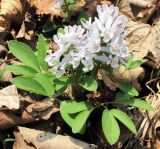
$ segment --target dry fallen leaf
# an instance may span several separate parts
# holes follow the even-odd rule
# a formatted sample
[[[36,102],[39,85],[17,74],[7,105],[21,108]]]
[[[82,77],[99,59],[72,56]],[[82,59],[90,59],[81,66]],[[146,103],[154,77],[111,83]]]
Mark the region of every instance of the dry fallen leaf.
[[[1,0],[1,1],[0,5],[1,3],[0,16],[0,32],[2,32],[7,31],[10,27],[11,22],[13,21],[18,23],[18,22],[20,23],[23,18],[22,15],[24,11],[24,9],[26,6],[26,0]]]
[[[129,20],[135,20],[137,21],[146,23],[154,12],[158,9],[159,5],[158,7],[158,0],[140,0],[142,1],[138,0],[121,0],[119,4],[120,9],[121,13],[127,16]]]
[[[34,103],[29,105],[26,109],[29,114],[33,116],[36,120],[42,119],[46,120],[49,119],[52,114],[58,112],[59,110],[54,104],[53,106],[53,102],[48,99],[49,100],[45,100],[40,102],[34,102]]]
[[[126,38],[130,52],[133,52],[133,55],[135,60],[139,59],[143,59],[149,52],[152,53],[155,59],[155,62],[157,62],[157,65],[160,61],[160,49],[159,51],[160,45],[160,40],[158,35],[160,34],[159,25],[160,24],[157,24],[153,27],[152,27],[148,24],[140,23],[132,21],[129,21],[129,22],[126,27],[126,30],[127,34]]]
[[[20,116],[15,113],[14,115],[13,111],[0,111],[0,130],[2,130],[7,129],[18,125],[34,122],[35,120],[35,119],[25,111],[24,110],[21,116]]]
[[[56,9],[54,8],[55,2],[55,0],[28,0],[28,2],[32,5],[30,6],[34,6],[36,9],[37,7],[37,9],[36,13],[40,15],[46,14],[50,14],[58,16],[62,15],[63,13],[62,9]]]
[[[35,147],[30,145],[25,142],[22,136],[19,132],[14,132],[15,140],[17,141],[14,142],[13,149],[37,149]]]
[[[94,149],[97,147],[94,145],[92,145],[81,141],[70,137],[71,136],[65,136],[53,134],[54,133],[49,133],[37,130],[27,128],[23,127],[18,127],[19,130],[23,138],[27,143],[31,143],[32,144],[38,149],[71,149]]]
[[[20,103],[19,97],[17,89],[15,85],[10,85],[12,86],[9,86],[0,90],[0,108],[2,108],[4,106],[10,109],[19,109]]]

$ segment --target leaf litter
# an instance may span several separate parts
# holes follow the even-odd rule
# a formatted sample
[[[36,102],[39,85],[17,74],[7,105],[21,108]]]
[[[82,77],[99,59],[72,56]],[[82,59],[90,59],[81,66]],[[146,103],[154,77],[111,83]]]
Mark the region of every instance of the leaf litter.
[[[160,21],[159,16],[151,23],[152,19],[157,11],[159,13],[159,0],[153,0],[152,1],[146,0],[140,1],[136,0],[120,0],[118,3],[122,14],[126,15],[129,21],[126,30],[127,34],[126,38],[130,52],[133,52],[133,56],[134,60],[140,60],[144,58],[148,58],[148,62],[144,66],[124,72],[124,68],[115,69],[113,78],[111,78],[101,70],[99,70],[99,77],[103,80],[107,90],[113,91],[115,94],[117,86],[115,82],[117,79],[132,83],[137,90],[144,95],[145,95],[144,100],[149,101],[156,110],[151,112],[146,112],[142,110],[139,111],[131,109],[125,109],[131,117],[135,120],[138,129],[138,133],[135,137],[129,136],[127,131],[123,128],[124,135],[115,146],[118,148],[140,148],[146,146],[149,148],[160,148],[160,143],[158,133],[160,126],[159,117],[160,119],[160,101],[159,79],[156,73],[159,69],[160,63]],[[13,144],[13,149],[32,149],[59,148],[57,149],[66,148],[74,149],[83,148],[96,148],[96,146],[80,141],[82,137],[78,136],[79,140],[69,137],[65,124],[60,120],[61,126],[62,124],[63,135],[56,134],[45,131],[41,131],[30,128],[30,124],[35,122],[44,123],[42,122],[51,120],[54,116],[59,118],[57,113],[59,110],[55,103],[51,101],[46,101],[44,97],[30,94],[30,98],[28,100],[28,94],[23,91],[19,90],[14,86],[9,84],[12,77],[12,74],[5,72],[1,81],[0,79],[0,105],[1,109],[0,114],[0,129],[3,130],[10,128],[14,129],[16,126],[25,125],[25,127],[18,127],[18,130],[14,131],[14,135],[17,141]],[[42,32],[43,25],[46,20],[52,21],[53,18],[63,19],[63,25],[66,24],[66,18],[64,9],[54,9],[55,1],[57,0],[43,0],[45,1],[37,0],[1,0],[0,19],[0,34],[3,33],[2,39],[0,39],[1,45],[6,50],[7,48],[6,44],[11,38],[26,42],[30,41],[31,46],[36,47],[32,40],[36,40],[38,34]],[[115,2],[111,1],[104,1],[98,0],[94,1],[86,0],[81,0],[76,3],[71,5],[70,8],[75,14],[82,11],[87,11],[90,16],[94,16],[96,5],[102,3],[107,3],[111,4]],[[0,68],[3,72],[7,64],[13,62],[13,58],[9,58],[7,53],[5,57],[1,58],[2,54],[4,55],[3,49],[0,53]],[[143,81],[149,82],[150,86],[147,93],[144,93],[148,86],[144,87],[145,82]],[[99,144],[91,137],[88,138],[94,144]],[[104,139],[102,135],[101,137],[104,147],[102,148],[106,148]],[[50,39],[52,39],[51,34],[45,35]],[[147,71],[148,66],[153,73]],[[31,13],[29,18],[27,16],[27,12]],[[76,15],[71,19],[74,21]],[[112,148],[109,144],[107,148]],[[53,50],[51,46],[49,50]],[[149,81],[153,79],[153,83]],[[44,130],[42,126],[40,130]],[[131,143],[135,146],[130,146]],[[151,63],[155,65],[148,65]]]

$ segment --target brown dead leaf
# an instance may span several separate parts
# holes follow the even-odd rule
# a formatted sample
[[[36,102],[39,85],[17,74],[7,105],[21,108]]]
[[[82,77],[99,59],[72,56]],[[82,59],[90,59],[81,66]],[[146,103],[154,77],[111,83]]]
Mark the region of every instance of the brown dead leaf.
[[[30,116],[31,115],[37,120],[42,119],[46,120],[49,119],[52,114],[58,112],[59,110],[54,104],[53,106],[53,102],[48,99],[49,100],[40,101],[42,102],[34,102],[34,103],[29,105],[26,109],[29,114],[30,112]]]
[[[127,71],[124,69],[127,69],[123,66],[120,67],[113,70],[113,73],[116,79],[117,80],[127,82],[133,83],[132,84],[137,90],[138,91],[140,92],[141,91],[141,87],[138,81],[140,81],[138,80],[144,78],[145,72],[144,68],[140,67],[134,69],[128,70]]]
[[[94,149],[97,147],[94,145],[92,145],[81,141],[70,137],[71,136],[66,136],[58,135],[51,133],[49,133],[37,130],[27,128],[23,127],[18,127],[18,128],[20,132],[23,137],[24,140],[28,143],[32,143],[36,148],[41,149],[65,149]]]
[[[159,38],[160,38],[158,35],[160,34],[160,30],[156,28],[156,24],[155,27],[151,27],[150,25],[142,23],[135,22],[133,21],[129,21],[128,25],[126,26],[126,30],[127,34],[126,38],[130,52],[133,52],[133,55],[135,60],[139,59],[143,59],[148,53],[152,53],[155,59],[155,62],[158,64],[160,61],[160,52],[159,48],[160,42]]]
[[[26,6],[26,0],[1,0],[0,18],[0,32],[2,32],[7,31],[10,27],[11,22],[13,21],[18,23],[22,22],[21,21],[19,21],[23,19],[22,15],[24,11],[24,9]]]
[[[30,145],[25,142],[22,136],[19,132],[14,132],[15,140],[16,140],[13,145],[13,149],[37,149],[35,147]]]
[[[121,13],[127,16],[129,20],[135,20],[137,21],[146,23],[154,12],[158,9],[159,5],[158,7],[158,0],[140,0],[142,1],[136,0],[121,0],[119,4],[120,9]]]
[[[77,1],[74,5],[73,3],[70,7],[71,10],[77,10],[82,7],[86,4],[86,0],[81,0]]]
[[[10,85],[12,86],[9,86],[1,90],[0,91],[0,108],[2,108],[4,106],[10,109],[19,109],[20,103],[19,97],[17,89],[15,85]]]
[[[24,110],[21,116],[20,116],[15,113],[12,112],[14,111],[0,111],[0,130],[2,130],[7,129],[18,125],[34,122],[35,120],[35,119],[25,111]]]
[[[0,70],[4,71],[3,72],[2,80],[1,81],[7,82],[11,82],[12,77],[12,73],[10,71],[6,70],[6,68],[7,64],[6,64],[5,60],[2,61],[5,61],[1,63],[0,66]]]
[[[30,6],[34,6],[36,9],[37,7],[37,9],[36,13],[40,15],[46,14],[50,14],[58,16],[62,15],[63,11],[60,9],[56,9],[54,8],[55,2],[55,0],[28,0],[28,2],[32,5]]]

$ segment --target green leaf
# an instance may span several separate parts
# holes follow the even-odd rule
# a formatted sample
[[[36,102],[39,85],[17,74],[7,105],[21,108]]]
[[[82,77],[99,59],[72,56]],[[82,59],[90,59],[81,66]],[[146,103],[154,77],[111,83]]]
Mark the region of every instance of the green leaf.
[[[127,105],[134,107],[145,109],[151,111],[153,111],[154,110],[152,106],[150,104],[143,100],[136,98],[132,98],[128,100],[124,100],[116,101],[116,103]]]
[[[39,94],[43,95],[48,96],[47,92],[45,90],[41,85],[40,83],[33,79],[28,77],[17,77],[12,79],[12,83],[18,87],[19,88],[30,92]]]
[[[57,76],[53,75],[49,70],[47,73],[46,71],[43,75],[48,78],[49,78],[52,83],[54,79],[55,81],[56,77]]]
[[[7,142],[14,142],[16,140],[13,138],[7,138],[3,141],[6,143]]]
[[[75,85],[75,82],[70,78],[66,76],[62,76],[61,78],[57,79],[56,79],[52,82],[55,84],[55,88],[56,92],[60,92],[58,93],[64,92],[64,91],[68,86],[69,85]]]
[[[22,75],[34,77],[37,72],[36,70],[31,67],[24,65],[9,65],[8,64],[7,69],[15,74],[17,74],[20,75],[18,74]]]
[[[137,134],[137,131],[135,125],[128,115],[120,110],[116,109],[113,109],[109,111],[115,116],[113,117],[115,117],[122,123],[132,132],[135,134]]]
[[[90,109],[93,108],[92,104],[91,103],[86,101],[78,102],[72,101],[72,102],[68,107],[67,113],[72,114],[80,112],[84,110]]]
[[[26,65],[31,67],[35,69],[36,71],[40,71],[40,68],[36,57],[34,53],[31,48],[27,45],[23,43],[15,41],[11,40],[13,41],[9,41],[8,44],[10,50],[17,59],[18,59]]]
[[[48,79],[44,74],[37,73],[35,77],[35,80],[39,82],[43,88],[44,88],[50,98],[54,93],[55,91],[54,85],[51,81],[49,77]]]
[[[73,4],[77,1],[75,0],[66,0],[66,1],[68,5]]]
[[[118,140],[120,135],[120,129],[118,124],[116,120],[112,114],[108,109],[106,109],[103,111],[102,118],[102,128],[105,136],[108,141],[111,145],[115,144]]]
[[[115,101],[116,99],[116,101],[127,100],[133,96],[126,94],[128,93],[121,92],[117,92],[119,93],[116,93]]]
[[[72,132],[75,133],[80,133],[82,131],[86,124],[86,122],[91,113],[93,109],[88,109],[90,110],[85,110],[79,113],[74,120],[74,122],[72,126]]]
[[[47,41],[42,34],[40,36],[39,34],[37,45],[38,52],[37,53],[37,59],[39,63],[39,64],[46,72],[48,69],[48,65],[46,61],[45,63],[45,58],[47,54],[47,50],[49,49],[50,42]]]
[[[67,113],[68,109],[68,106],[71,106],[69,105],[73,103],[67,101],[63,101],[62,103],[61,101],[60,108],[60,113],[65,122],[66,122],[71,128],[74,122],[74,118],[77,116],[75,115],[71,115]]]
[[[78,17],[77,22],[77,24],[82,24],[80,23],[85,22],[90,19],[89,18],[89,17],[87,13],[85,12],[81,12]]]
[[[59,28],[57,31],[57,33],[60,33],[65,34],[64,28]]]
[[[82,77],[82,83],[79,84],[85,89],[89,91],[93,91],[97,90],[98,86],[97,81],[93,78],[90,76],[86,76]]]
[[[134,96],[138,96],[139,94],[135,88],[129,83],[125,82],[118,82],[117,84],[120,89],[121,90],[129,95]]]
[[[127,68],[127,70],[137,68],[141,66],[143,64],[149,60],[145,59],[141,59],[143,60],[138,60],[132,61],[130,62]]]
[[[1,81],[3,77],[3,73],[4,73],[1,69],[0,72],[0,79]]]

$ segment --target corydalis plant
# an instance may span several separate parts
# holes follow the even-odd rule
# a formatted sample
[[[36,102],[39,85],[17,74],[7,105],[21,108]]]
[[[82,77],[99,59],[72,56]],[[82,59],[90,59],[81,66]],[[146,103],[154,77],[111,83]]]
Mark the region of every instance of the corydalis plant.
[[[52,71],[54,75],[58,78],[62,76],[67,70],[68,66],[72,66],[73,69],[77,68],[82,63],[84,73],[93,69],[97,61],[103,64],[109,65],[114,68],[119,67],[119,64],[124,63],[128,56],[128,49],[126,45],[125,38],[124,40],[125,34],[124,29],[127,22],[126,18],[121,15],[119,17],[119,8],[112,6],[108,7],[108,5],[98,5],[97,7],[98,17],[95,17],[93,23],[91,17],[86,23],[82,22],[82,25],[66,26],[65,25],[64,32],[58,32],[57,35],[54,35],[54,40],[57,44],[59,48],[57,52],[49,54],[45,59],[49,65],[53,67]]]

